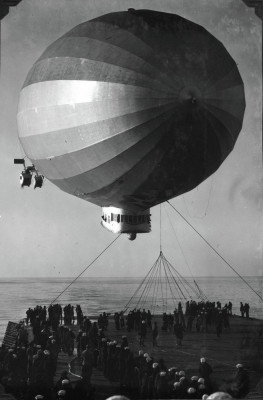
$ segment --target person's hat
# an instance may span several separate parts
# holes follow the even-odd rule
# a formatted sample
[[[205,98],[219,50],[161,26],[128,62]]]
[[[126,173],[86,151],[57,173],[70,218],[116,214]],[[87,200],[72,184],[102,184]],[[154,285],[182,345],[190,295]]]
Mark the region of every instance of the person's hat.
[[[180,371],[179,372],[179,376],[185,376],[185,372],[182,370]]]
[[[158,363],[156,362],[154,362],[152,366],[153,368],[157,368],[158,367]]]
[[[175,382],[173,386],[175,387],[173,388],[179,388],[180,386],[180,382]]]
[[[44,396],[40,394],[39,394],[35,396],[35,400],[40,400],[44,399]]]
[[[50,337],[49,335],[49,339],[53,339],[53,335],[51,335]]]
[[[192,387],[188,388],[187,392],[188,394],[192,394],[196,392],[196,389]]]
[[[44,350],[44,354],[46,355],[50,355],[50,351],[48,350]]]
[[[143,355],[143,350],[139,350],[139,356]]]
[[[67,385],[71,382],[67,379],[63,379],[65,380],[62,380],[62,385]]]
[[[204,394],[202,397],[202,400],[207,400],[208,396],[208,394]]]
[[[144,357],[146,358],[150,356],[149,355],[148,353],[144,353]]]
[[[203,384],[201,384],[198,386],[199,390],[204,390],[205,389],[205,385]]]
[[[192,376],[191,379],[193,381],[198,381],[198,377],[196,376]]]
[[[204,384],[205,380],[204,378],[199,378],[198,381],[198,383]]]
[[[200,360],[201,363],[205,363],[206,361],[206,360],[203,356]]]
[[[161,371],[160,374],[160,376],[166,376],[166,372],[165,371]]]
[[[147,364],[148,363],[152,360],[150,357],[147,357],[146,360]]]
[[[142,324],[145,324],[146,323],[143,319],[142,322]]]
[[[237,363],[236,368],[240,369],[238,368],[243,368],[243,364],[238,364]]]
[[[181,382],[186,379],[186,378],[187,377],[183,376],[178,380]]]
[[[232,396],[229,394],[225,392],[215,392],[211,394],[205,399],[210,400],[227,400],[232,399]]]
[[[123,334],[122,339],[126,339],[128,337],[124,335]]]
[[[63,397],[66,395],[66,391],[65,390],[61,390],[58,392],[58,396]]]

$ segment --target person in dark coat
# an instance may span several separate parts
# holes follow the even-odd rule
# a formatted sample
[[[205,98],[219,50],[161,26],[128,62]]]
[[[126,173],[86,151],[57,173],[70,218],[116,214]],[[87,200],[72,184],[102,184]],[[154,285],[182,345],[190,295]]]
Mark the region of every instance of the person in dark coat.
[[[154,322],[154,327],[152,331],[152,337],[153,343],[153,347],[158,347],[158,333],[159,335],[158,329],[157,322]]]
[[[237,371],[233,381],[231,385],[230,391],[229,391],[232,396],[236,398],[244,398],[247,394],[249,391],[249,376],[247,371],[243,366],[242,364],[238,364],[236,365]]]
[[[208,364],[206,360],[203,356],[200,360],[199,369],[199,373],[200,377],[204,379],[205,381],[206,387],[211,388],[211,384],[210,375],[212,374],[213,370],[209,363]]]

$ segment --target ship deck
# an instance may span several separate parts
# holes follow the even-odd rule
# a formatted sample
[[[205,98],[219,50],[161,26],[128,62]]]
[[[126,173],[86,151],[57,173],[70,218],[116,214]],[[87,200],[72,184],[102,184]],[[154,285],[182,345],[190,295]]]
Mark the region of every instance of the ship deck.
[[[213,369],[212,379],[218,388],[222,390],[226,388],[226,383],[234,374],[236,369],[235,365],[240,362],[249,370],[251,391],[257,384],[262,377],[263,363],[263,321],[252,318],[247,319],[236,316],[230,317],[230,328],[224,329],[220,338],[217,337],[214,327],[211,327],[210,331],[197,333],[194,328],[192,333],[185,333],[181,348],[177,348],[175,336],[170,332],[165,332],[161,330],[162,322],[162,316],[155,316],[152,321],[157,322],[159,330],[158,348],[152,346],[152,338],[150,330],[147,334],[143,351],[148,353],[157,362],[161,357],[168,368],[173,366],[185,371],[187,376],[198,375],[198,370],[200,357],[205,357]],[[125,394],[132,399],[129,393],[123,393],[120,388],[118,382],[110,382],[103,376],[103,372],[94,368],[91,382],[96,391],[96,400],[105,399],[110,396],[118,394]],[[136,354],[141,349],[137,331],[127,332],[127,329],[116,330],[113,318],[109,317],[109,324],[108,329],[105,333],[107,337],[120,343],[122,335],[126,335],[128,339],[130,349]],[[70,357],[63,353],[59,353],[58,365],[55,380],[59,378],[62,371],[68,369],[68,364],[75,356]],[[75,324],[70,326],[76,334],[79,329]],[[76,365],[75,373],[80,375],[80,366]],[[78,378],[71,376],[70,380],[74,381]]]

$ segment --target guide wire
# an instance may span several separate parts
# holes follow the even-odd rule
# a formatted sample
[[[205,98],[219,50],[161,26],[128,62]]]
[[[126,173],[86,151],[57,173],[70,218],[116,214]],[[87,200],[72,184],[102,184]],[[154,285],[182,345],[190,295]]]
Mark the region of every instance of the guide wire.
[[[88,268],[106,251],[120,236],[122,234],[119,234],[102,252],[86,267],[85,268],[68,286],[54,299],[50,304],[51,305],[69,288]]]
[[[181,217],[193,230],[197,233],[212,250],[223,260],[225,264],[229,266],[232,271],[251,289],[259,298],[263,303],[263,299],[253,288],[235,269],[235,268],[230,265],[225,259],[225,258],[218,253],[218,252],[194,227],[176,208],[168,201],[167,202]]]

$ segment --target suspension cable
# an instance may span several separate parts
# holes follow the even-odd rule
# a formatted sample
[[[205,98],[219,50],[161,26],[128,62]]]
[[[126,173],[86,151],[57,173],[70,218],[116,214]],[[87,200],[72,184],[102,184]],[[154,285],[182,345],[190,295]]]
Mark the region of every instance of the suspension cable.
[[[139,286],[136,290],[133,295],[125,306],[123,310],[121,311],[125,312],[128,309],[130,304],[135,297],[136,295],[139,291],[143,284],[147,278],[151,273],[155,266],[156,262],[155,262],[152,267],[151,267],[149,271],[142,281]]]
[[[194,227],[178,210],[168,201],[167,202],[181,217],[193,230],[197,233],[212,250],[223,260],[225,264],[229,266],[232,271],[251,289],[259,298],[263,303],[263,298],[259,295],[247,281],[236,271],[234,267],[233,267],[226,261],[224,257],[220,255],[214,247],[197,231]]]
[[[66,286],[66,288],[50,303],[51,306],[68,288],[69,288],[88,268],[106,251],[120,236],[122,234],[119,234],[102,252],[86,267],[85,268],[70,284]]]
[[[178,244],[184,259],[189,271],[192,278],[193,280],[194,278],[188,262],[184,252],[180,243],[177,235],[173,225],[172,223],[169,215],[166,208],[165,207],[165,211],[168,218],[168,220],[175,236],[177,243]]]

